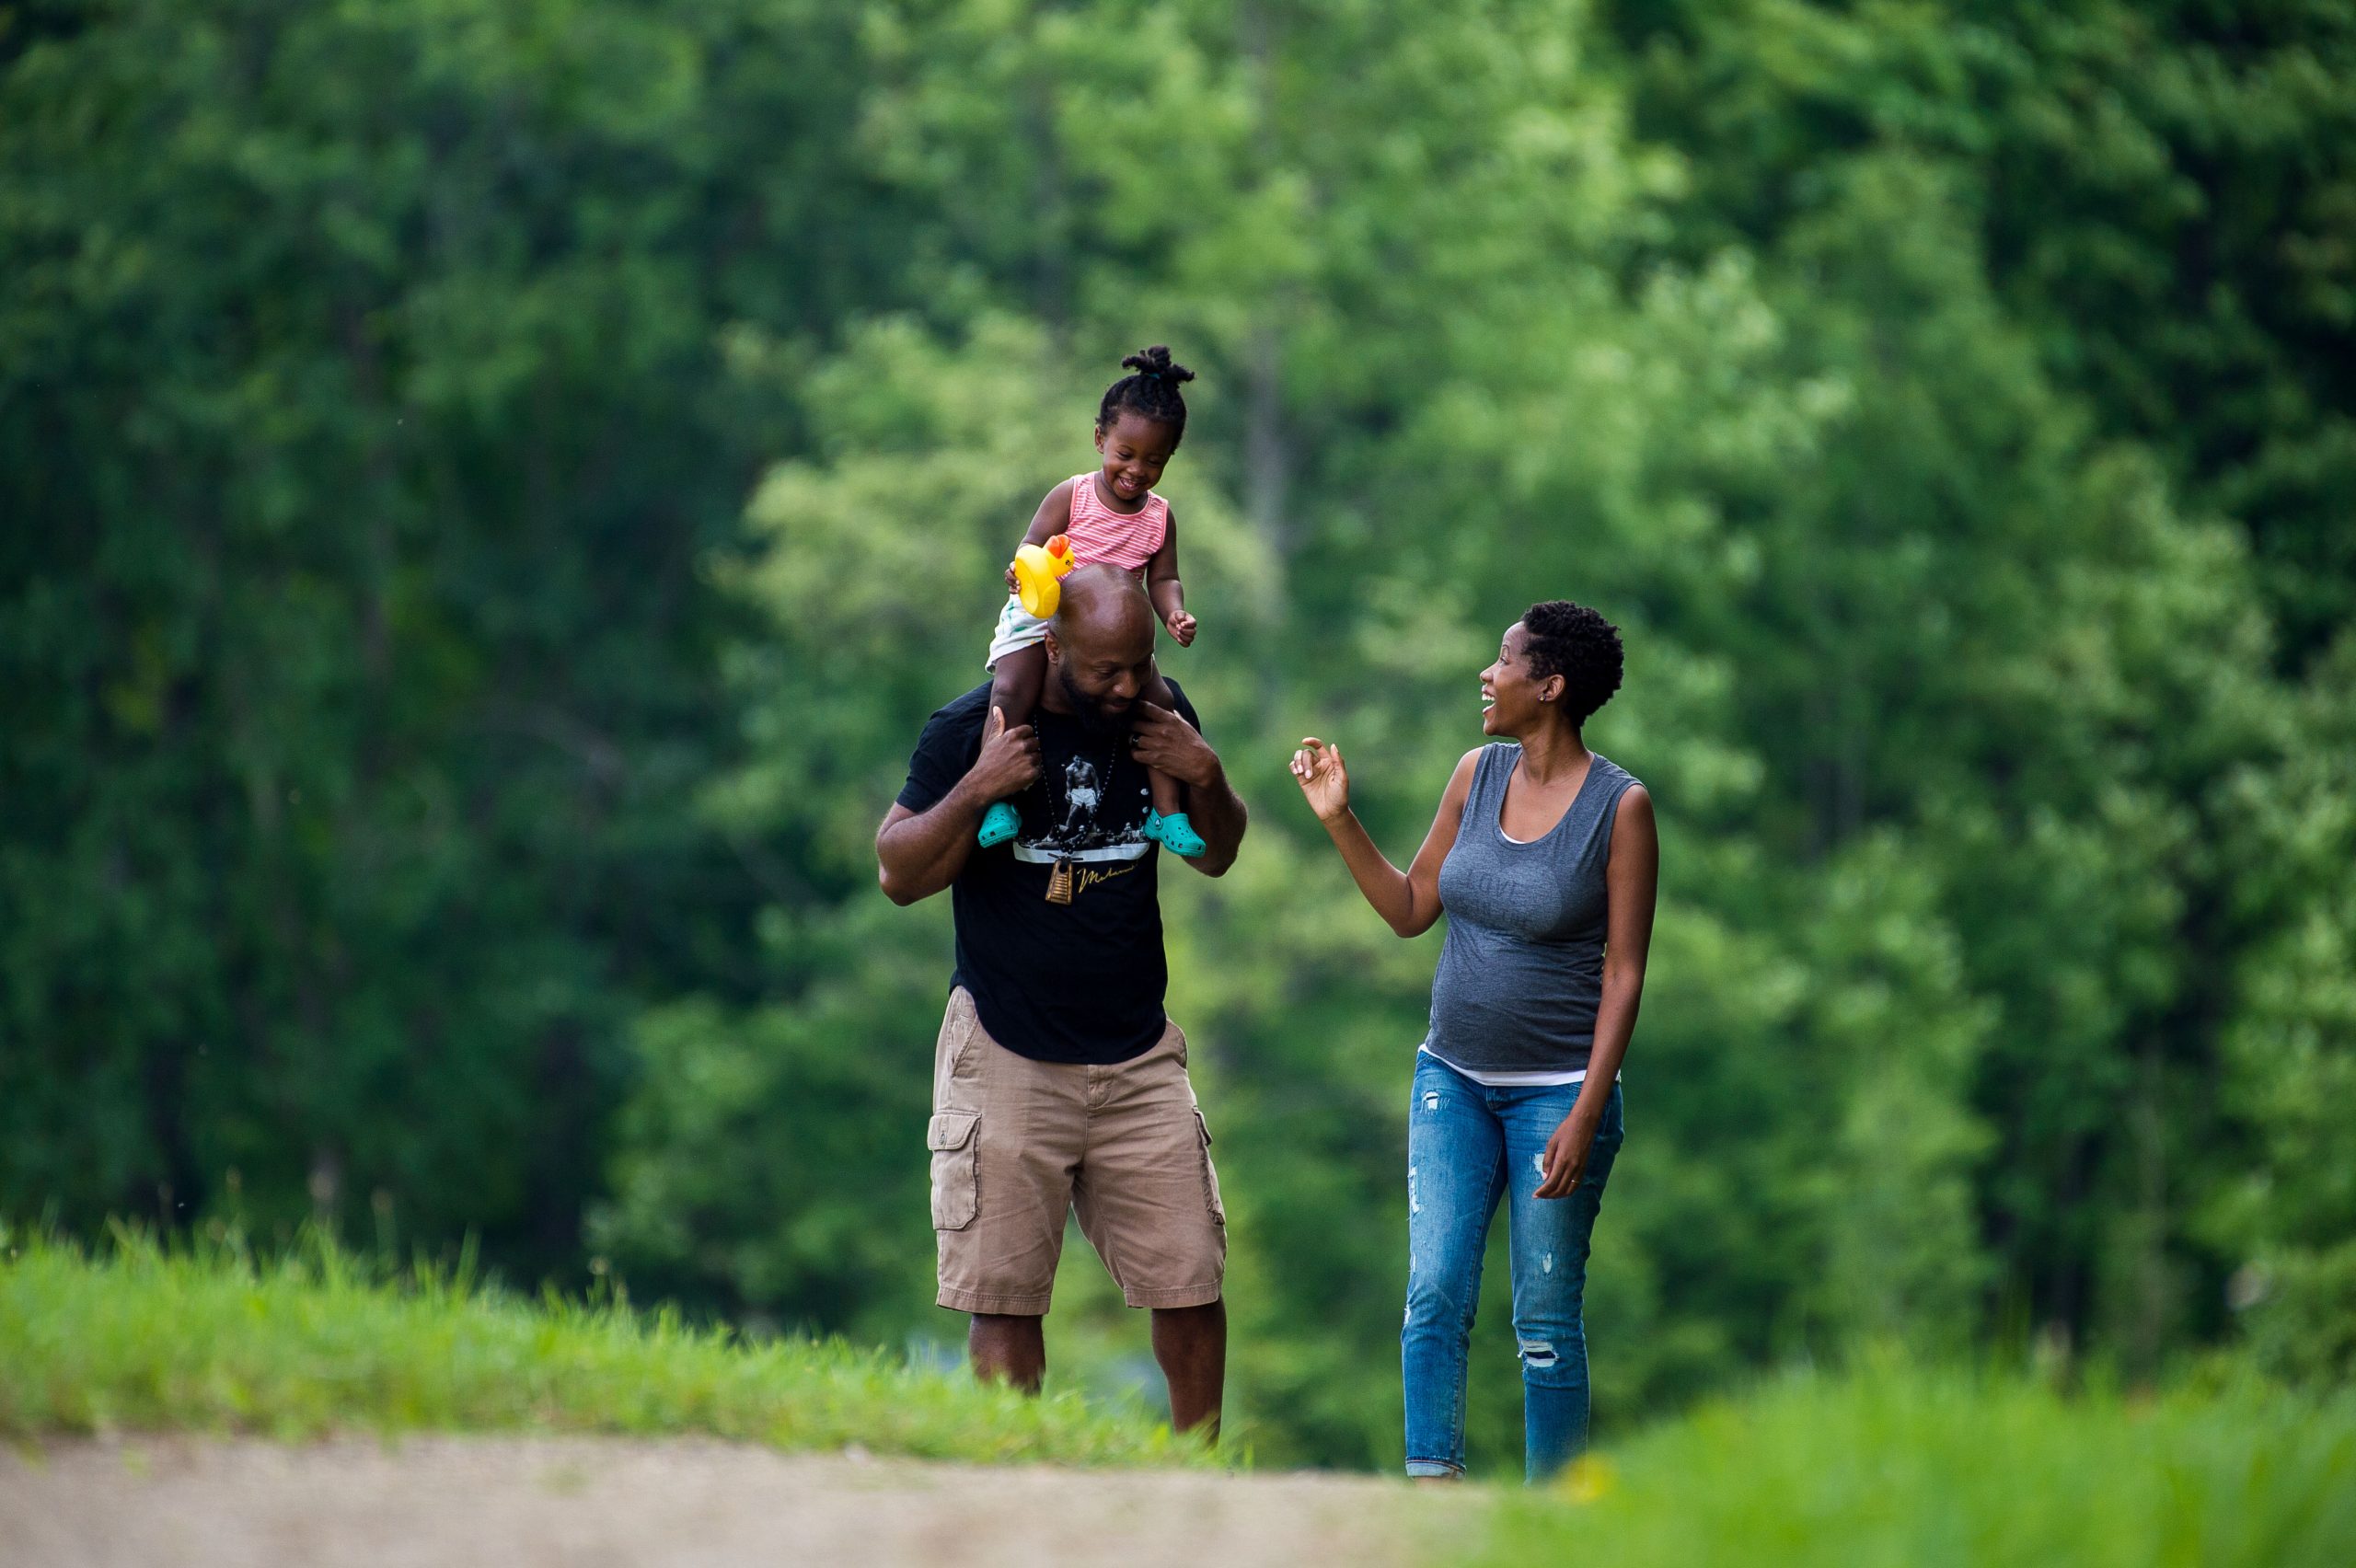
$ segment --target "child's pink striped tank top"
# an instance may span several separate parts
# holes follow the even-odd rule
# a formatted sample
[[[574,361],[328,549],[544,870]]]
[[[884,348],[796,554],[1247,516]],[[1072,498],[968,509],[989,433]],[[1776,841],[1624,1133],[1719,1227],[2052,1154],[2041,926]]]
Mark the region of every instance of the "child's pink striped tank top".
[[[1140,571],[1161,547],[1167,532],[1169,507],[1160,494],[1149,491],[1142,508],[1132,515],[1114,511],[1099,497],[1094,473],[1084,473],[1075,478],[1071,493],[1070,520],[1067,533],[1073,558],[1078,563],[1109,562],[1133,572]]]

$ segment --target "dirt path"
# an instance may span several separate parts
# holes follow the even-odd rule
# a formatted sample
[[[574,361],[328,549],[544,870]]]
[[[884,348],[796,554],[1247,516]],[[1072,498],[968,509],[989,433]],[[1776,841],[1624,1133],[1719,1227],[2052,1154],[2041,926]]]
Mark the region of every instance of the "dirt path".
[[[712,1441],[518,1437],[409,1437],[391,1447],[359,1438],[289,1447],[260,1441],[166,1437],[51,1443],[34,1451],[0,1450],[0,1568],[145,1568],[163,1563],[247,1568],[415,1568],[448,1564],[583,1568],[649,1564],[864,1564],[936,1568],[1248,1568],[1286,1563],[1391,1568],[1447,1559],[1475,1518],[1472,1496],[1412,1493],[1403,1483],[1365,1478],[970,1467],[837,1456],[791,1456]]]

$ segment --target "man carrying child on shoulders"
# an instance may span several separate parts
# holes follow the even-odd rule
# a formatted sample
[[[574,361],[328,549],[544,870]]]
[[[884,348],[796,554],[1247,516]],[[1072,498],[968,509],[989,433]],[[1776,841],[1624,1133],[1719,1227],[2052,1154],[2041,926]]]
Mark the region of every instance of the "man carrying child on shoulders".
[[[970,1313],[969,1355],[976,1373],[1035,1391],[1045,1370],[1043,1330],[1068,1215],[1072,1211],[1130,1306],[1152,1309],[1154,1351],[1168,1381],[1173,1428],[1217,1430],[1223,1386],[1225,1223],[1206,1125],[1186,1075],[1186,1038],[1163,1012],[1167,971],[1156,882],[1161,847],[1147,836],[1150,769],[1180,781],[1205,853],[1186,863],[1215,877],[1233,864],[1247,819],[1184,693],[1170,682],[1175,713],[1139,698],[1152,681],[1156,614],[1134,577],[1113,566],[1092,566],[1066,577],[1045,644],[1051,666],[1032,723],[1008,729],[983,685],[932,715],[912,756],[907,781],[877,835],[881,886],[902,905],[953,889],[956,969],[936,1053],[930,1147],[932,1219],[939,1239],[939,1305]],[[995,801],[1012,800],[1022,824],[1012,842],[985,849],[975,839],[983,814]]]

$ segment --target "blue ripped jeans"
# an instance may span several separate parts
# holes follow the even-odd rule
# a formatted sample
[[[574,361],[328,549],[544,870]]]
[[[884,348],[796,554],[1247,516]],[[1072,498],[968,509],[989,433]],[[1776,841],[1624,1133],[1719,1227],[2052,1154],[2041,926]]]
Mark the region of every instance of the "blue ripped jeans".
[[[1409,1284],[1403,1339],[1407,1473],[1417,1477],[1462,1473],[1468,1344],[1478,1299],[1487,1232],[1501,1196],[1508,1197],[1513,1317],[1524,1383],[1527,1476],[1538,1481],[1561,1467],[1586,1447],[1590,1395],[1582,1310],[1585,1268],[1601,1193],[1624,1136],[1622,1090],[1614,1084],[1579,1186],[1565,1199],[1536,1199],[1544,1145],[1569,1113],[1582,1087],[1490,1088],[1474,1082],[1426,1053],[1418,1053],[1409,1119]]]

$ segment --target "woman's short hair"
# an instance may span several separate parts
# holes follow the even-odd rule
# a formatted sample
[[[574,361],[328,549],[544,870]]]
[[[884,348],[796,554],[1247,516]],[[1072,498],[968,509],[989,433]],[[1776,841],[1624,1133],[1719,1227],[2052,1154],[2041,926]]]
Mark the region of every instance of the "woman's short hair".
[[[1525,650],[1534,679],[1561,674],[1565,683],[1560,704],[1576,726],[1602,707],[1621,686],[1623,671],[1623,651],[1618,628],[1595,610],[1565,600],[1535,603],[1520,618],[1526,633]]]

